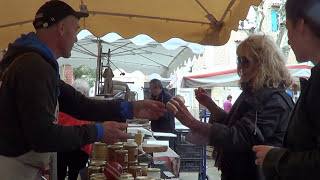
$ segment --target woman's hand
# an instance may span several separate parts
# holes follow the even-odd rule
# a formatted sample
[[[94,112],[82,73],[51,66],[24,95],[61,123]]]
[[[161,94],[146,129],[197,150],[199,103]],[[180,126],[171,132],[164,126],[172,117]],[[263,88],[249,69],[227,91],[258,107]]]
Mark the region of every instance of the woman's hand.
[[[199,103],[208,108],[213,102],[211,98],[208,94],[203,88],[199,87],[199,88],[195,90],[195,94],[196,98],[197,99]]]
[[[180,98],[175,97],[169,101],[178,109],[178,111],[175,115],[178,120],[184,125],[190,128],[191,129],[197,121],[192,115],[186,107]]]

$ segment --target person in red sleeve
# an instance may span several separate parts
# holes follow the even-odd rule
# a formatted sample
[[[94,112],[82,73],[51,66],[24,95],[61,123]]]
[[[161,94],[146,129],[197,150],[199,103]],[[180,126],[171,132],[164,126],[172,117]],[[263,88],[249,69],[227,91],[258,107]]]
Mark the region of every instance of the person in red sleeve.
[[[86,167],[89,157],[91,154],[92,144],[88,144],[80,149],[68,152],[58,152],[57,157],[57,166],[58,180],[65,180],[65,178],[67,174],[67,167],[68,169],[68,179],[71,180],[76,180],[81,169]],[[59,112],[58,124],[60,125],[69,126],[79,125],[90,124],[93,122],[91,121],[85,121],[77,119],[65,113],[61,112]],[[73,82],[72,86],[78,91],[87,96],[89,95],[89,92],[90,88],[89,83],[85,80],[81,79],[77,79]]]

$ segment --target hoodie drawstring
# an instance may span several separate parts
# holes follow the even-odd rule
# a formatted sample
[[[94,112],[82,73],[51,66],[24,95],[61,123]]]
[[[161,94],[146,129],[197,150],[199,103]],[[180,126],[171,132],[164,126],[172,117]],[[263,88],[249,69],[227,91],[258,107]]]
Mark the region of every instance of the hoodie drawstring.
[[[257,118],[258,120],[257,115],[258,111],[256,111],[255,125],[254,135],[256,135],[257,131]]]

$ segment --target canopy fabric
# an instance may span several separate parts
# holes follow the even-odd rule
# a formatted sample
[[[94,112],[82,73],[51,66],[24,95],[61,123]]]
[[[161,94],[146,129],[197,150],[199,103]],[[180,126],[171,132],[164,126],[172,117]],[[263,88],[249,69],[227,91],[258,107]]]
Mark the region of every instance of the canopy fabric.
[[[182,78],[181,85],[182,88],[189,88],[208,87],[206,88],[215,87],[238,87],[238,82],[240,78],[239,77],[236,69],[229,69],[231,70],[227,70],[223,71],[196,75],[190,76],[186,76]],[[311,74],[311,70],[312,66],[308,65],[287,65],[288,68],[290,73],[293,78],[293,79],[296,83],[300,77],[307,78],[309,78]]]
[[[131,40],[125,39],[119,39],[113,42],[104,41],[93,36],[87,36],[87,37],[76,42],[71,52],[71,58],[59,58],[58,61],[59,65],[68,64],[74,67],[85,65],[93,69],[97,69],[98,43],[100,40],[102,47],[102,61],[105,66],[107,63],[107,53],[110,48],[110,65],[113,70],[121,69],[127,72],[141,71],[144,75],[149,75],[153,73],[157,73],[163,77],[169,77],[174,70],[186,61],[197,55],[188,47],[179,47],[173,50],[166,49],[160,44],[154,41],[141,46],[134,44]]]
[[[231,30],[237,30],[239,21],[246,18],[250,5],[259,5],[262,0],[162,0],[160,1],[150,0],[64,0],[76,10],[88,11],[89,17],[80,20],[81,29],[87,29],[97,37],[101,37],[110,32],[115,32],[127,39],[131,38],[139,34],[146,34],[152,37],[158,42],[163,42],[171,38],[175,37],[183,39],[189,42],[199,43],[205,45],[223,45],[228,41]],[[9,43],[15,40],[20,34],[29,32],[34,30],[32,24],[36,12],[43,3],[44,5],[44,0],[10,0],[1,2],[0,11],[2,15],[0,19],[0,49],[5,49]]]

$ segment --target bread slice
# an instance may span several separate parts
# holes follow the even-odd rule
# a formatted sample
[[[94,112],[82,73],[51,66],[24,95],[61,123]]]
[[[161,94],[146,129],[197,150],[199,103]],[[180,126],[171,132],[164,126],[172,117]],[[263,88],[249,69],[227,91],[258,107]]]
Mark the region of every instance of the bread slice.
[[[164,145],[147,144],[143,144],[142,147],[144,152],[147,153],[162,152],[166,152],[168,150],[168,146]]]

